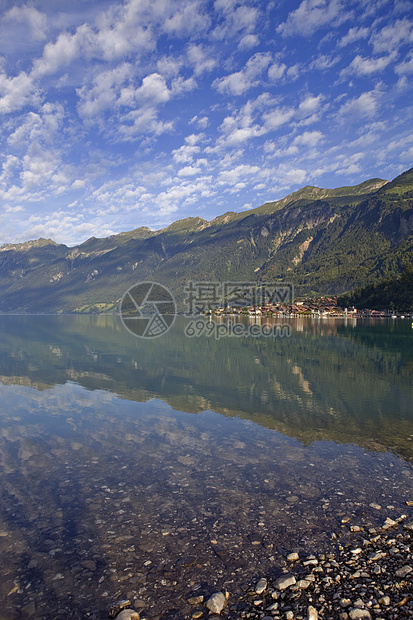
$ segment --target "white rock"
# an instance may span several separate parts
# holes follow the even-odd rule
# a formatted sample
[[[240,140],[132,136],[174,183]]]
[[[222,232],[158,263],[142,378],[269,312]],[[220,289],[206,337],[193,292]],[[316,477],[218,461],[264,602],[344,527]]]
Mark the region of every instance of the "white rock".
[[[275,583],[275,587],[279,590],[284,590],[293,585],[296,584],[296,580],[294,576],[290,574],[285,574],[278,578]]]
[[[206,603],[206,607],[213,613],[220,614],[224,608],[226,604],[226,597],[222,592],[218,592],[211,595],[211,596]]]
[[[287,561],[292,562],[294,562],[299,560],[299,554],[295,552],[288,554],[287,557]]]
[[[387,517],[382,527],[384,529],[388,529],[397,525],[397,521],[394,520],[388,517]]]
[[[139,613],[134,610],[130,609],[124,609],[116,616],[116,620],[139,620],[140,616]]]
[[[273,603],[273,604],[266,608],[266,611],[273,611],[278,609],[278,602],[277,602]]]
[[[358,620],[360,619],[367,620],[371,619],[371,616],[368,610],[364,609],[357,608],[355,609],[350,610],[349,614],[350,620]]]
[[[406,577],[407,575],[413,571],[413,568],[407,564],[396,571],[396,576],[402,578]]]
[[[307,616],[308,620],[318,620],[318,613],[316,609],[313,606],[309,605],[307,611]]]
[[[259,579],[255,587],[255,593],[257,594],[261,594],[267,587],[268,583],[266,578],[264,576],[263,578]]]

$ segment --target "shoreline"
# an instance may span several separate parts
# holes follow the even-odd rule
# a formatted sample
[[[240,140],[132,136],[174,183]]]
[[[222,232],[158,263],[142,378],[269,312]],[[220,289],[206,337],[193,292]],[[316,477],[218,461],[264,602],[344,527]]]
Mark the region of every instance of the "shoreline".
[[[259,574],[242,593],[231,592],[230,586],[217,590],[202,584],[196,584],[186,596],[181,609],[173,609],[158,615],[136,610],[128,599],[111,603],[108,616],[120,620],[181,620],[185,618],[217,620],[222,617],[231,620],[269,620],[273,619],[294,620],[358,620],[397,620],[413,616],[413,555],[411,547],[413,536],[413,522],[404,514],[394,519],[387,517],[381,527],[350,526],[348,539],[337,545],[336,550],[304,555],[292,552],[265,574]]]

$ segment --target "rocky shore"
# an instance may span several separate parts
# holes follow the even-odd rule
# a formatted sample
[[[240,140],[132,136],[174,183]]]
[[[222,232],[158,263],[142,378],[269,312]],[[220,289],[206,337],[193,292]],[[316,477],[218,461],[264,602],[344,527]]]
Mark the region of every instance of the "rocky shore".
[[[350,537],[345,544],[338,544],[332,552],[302,556],[294,551],[286,555],[285,559],[266,575],[258,577],[243,594],[237,595],[225,589],[215,592],[205,585],[197,584],[183,602],[183,610],[174,609],[163,614],[160,620],[182,620],[186,618],[216,620],[223,618],[230,620],[269,620],[276,618],[287,620],[310,620],[327,619],[354,620],[358,619],[387,620],[396,620],[413,617],[413,554],[412,545],[413,523],[404,514],[396,519],[386,518],[381,527],[367,529],[356,525],[350,526]],[[154,620],[143,610],[133,610],[130,600],[114,601],[109,610],[108,616],[117,620]],[[343,526],[347,520],[343,517]]]

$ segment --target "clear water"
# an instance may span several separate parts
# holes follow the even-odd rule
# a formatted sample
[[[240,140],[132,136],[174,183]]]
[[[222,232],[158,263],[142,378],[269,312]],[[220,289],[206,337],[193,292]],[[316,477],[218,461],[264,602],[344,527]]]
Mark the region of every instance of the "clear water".
[[[306,553],[330,550],[347,540],[350,525],[375,526],[392,517],[413,512],[404,502],[413,500],[413,331],[410,321],[345,322],[337,320],[292,320],[290,338],[188,338],[183,334],[188,321],[179,317],[170,332],[150,342],[133,338],[116,317],[63,316],[2,316],[0,324],[0,620],[23,618],[104,618],[112,598],[127,597],[150,619],[190,617],[186,599],[197,587],[226,588],[235,596],[256,577],[271,572],[291,550]]]

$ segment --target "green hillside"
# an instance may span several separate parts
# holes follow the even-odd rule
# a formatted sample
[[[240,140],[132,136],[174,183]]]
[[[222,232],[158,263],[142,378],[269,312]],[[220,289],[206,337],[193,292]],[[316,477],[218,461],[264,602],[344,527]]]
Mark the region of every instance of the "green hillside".
[[[181,309],[185,295],[184,288],[189,280],[230,281],[293,281],[297,295],[338,294],[378,282],[384,278],[396,279],[413,260],[413,168],[389,183],[380,179],[373,179],[356,186],[331,189],[306,187],[278,201],[241,213],[228,212],[209,222],[198,217],[180,220],[161,230],[155,232],[143,227],[103,239],[92,238],[73,248],[48,240],[1,246],[0,251],[0,312],[114,312],[126,289],[139,281],[149,279],[165,284],[173,292]]]
[[[389,278],[383,280],[378,283],[357,289],[351,293],[338,297],[338,304],[344,307],[352,306],[379,310],[384,309],[389,309],[397,311],[406,311],[413,312],[413,265],[409,264],[400,278],[393,279]]]

